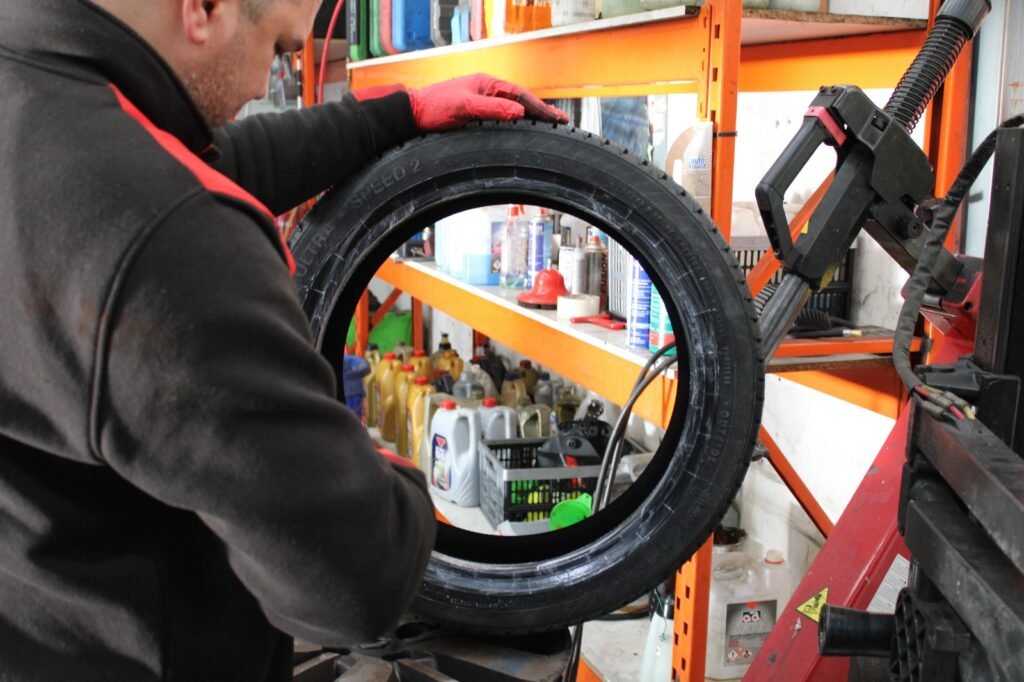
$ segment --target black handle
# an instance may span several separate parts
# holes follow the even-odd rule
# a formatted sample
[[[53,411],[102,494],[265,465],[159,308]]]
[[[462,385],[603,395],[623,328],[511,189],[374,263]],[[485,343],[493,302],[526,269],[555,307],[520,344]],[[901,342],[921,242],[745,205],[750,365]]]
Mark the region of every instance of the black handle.
[[[824,124],[816,117],[806,116],[798,131],[755,189],[755,198],[776,257],[782,262],[791,267],[795,264],[791,230],[784,208],[785,193],[820,146],[831,139],[831,135]]]

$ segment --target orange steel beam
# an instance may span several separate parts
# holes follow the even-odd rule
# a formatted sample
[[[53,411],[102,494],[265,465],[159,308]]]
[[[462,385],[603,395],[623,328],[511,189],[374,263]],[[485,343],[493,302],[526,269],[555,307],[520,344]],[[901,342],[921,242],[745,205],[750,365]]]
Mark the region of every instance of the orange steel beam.
[[[701,81],[704,86],[698,90],[698,113],[702,119],[713,122],[714,128],[711,210],[712,218],[728,243],[731,232],[738,87],[740,64],[742,5],[741,0],[707,0],[700,16],[707,38],[706,58],[702,60]]]
[[[364,292],[359,301],[356,307],[354,318],[355,322],[356,338],[354,353],[360,357],[365,356],[365,351],[368,344],[369,332],[369,301],[368,292]]]
[[[815,390],[831,395],[852,404],[893,419],[898,417],[906,401],[905,389],[893,365],[870,367],[831,368],[827,370],[800,370],[788,371],[784,368],[767,370],[773,374]]]
[[[391,309],[397,301],[403,292],[400,288],[395,288],[374,314],[370,321],[370,329],[374,328],[382,321],[384,317]]]
[[[893,347],[893,336],[885,336],[875,337],[867,336],[865,337],[846,337],[811,339],[785,339],[775,354],[774,358],[794,358],[857,354],[891,354]],[[912,341],[911,352],[918,352],[922,346],[922,341],[919,337]]]
[[[970,106],[972,90],[972,42],[968,42],[929,109],[926,132],[926,148],[935,170],[935,194],[940,197],[945,196],[968,156]],[[962,214],[957,215],[946,241],[947,247],[957,252],[961,244]]]
[[[772,251],[768,250],[747,276],[747,284],[755,298],[781,267],[781,262],[777,259]],[[791,222],[790,230],[792,241],[796,241],[831,184],[834,177],[834,171],[828,177],[810,197]]]
[[[581,659],[580,662],[575,682],[604,682],[602,678],[589,666],[585,660]]]
[[[707,630],[712,563],[712,539],[710,538],[677,573],[675,587],[675,605],[673,651],[673,682],[704,682],[707,646]]]
[[[316,79],[314,38],[311,33],[307,38],[303,48],[299,54],[298,59],[301,66],[302,82],[302,100],[303,106],[310,106],[316,103]]]
[[[774,44],[746,46],[742,48],[739,78],[739,87],[741,92],[816,90],[822,85],[843,84],[855,84],[863,88],[894,88],[924,42],[927,33],[921,29],[901,32]]]
[[[623,92],[633,94],[651,92],[652,85],[664,91],[692,91],[699,77],[701,56],[694,46],[707,44],[707,34],[697,15],[624,26],[609,26],[601,30],[560,34],[543,37],[503,38],[441,49],[421,51],[409,56],[401,55],[349,66],[350,85],[353,91],[379,85],[402,83],[408,87],[419,87],[442,80],[478,72],[486,72],[529,88],[541,97],[578,97]],[[700,16],[710,11],[705,7]]]
[[[417,350],[424,349],[424,332],[423,327],[422,304],[419,300],[414,298],[411,304],[413,332],[413,348]]]
[[[826,539],[835,525],[828,517],[799,475],[763,426],[759,430],[759,438],[769,453],[769,461],[812,521]]]
[[[499,339],[504,344],[546,366],[557,367],[560,374],[620,405],[628,400],[630,389],[642,367],[636,363],[599,347],[581,343],[572,345],[572,352],[566,352],[566,341],[564,332],[529,317],[514,315],[458,285],[424,273],[405,264],[388,261],[383,263],[377,273],[378,277],[426,304],[461,320],[489,337]],[[660,377],[654,381],[637,402],[634,413],[664,428],[669,423],[675,401],[676,381]]]

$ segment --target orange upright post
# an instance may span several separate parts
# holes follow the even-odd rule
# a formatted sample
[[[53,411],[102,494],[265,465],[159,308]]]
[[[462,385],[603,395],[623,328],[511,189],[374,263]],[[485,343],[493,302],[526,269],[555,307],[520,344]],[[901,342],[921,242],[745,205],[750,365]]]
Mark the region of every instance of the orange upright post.
[[[710,591],[712,551],[713,542],[711,537],[677,573],[676,584],[673,649],[673,680],[680,682],[703,682],[705,678],[705,666],[707,642],[707,628]]]
[[[712,218],[728,242],[731,234],[731,224],[737,107],[740,62],[742,5],[741,0],[708,0],[702,9],[701,20],[707,31],[707,45],[701,65],[701,78],[698,84],[698,112],[702,119],[713,122],[714,132],[712,179]]]

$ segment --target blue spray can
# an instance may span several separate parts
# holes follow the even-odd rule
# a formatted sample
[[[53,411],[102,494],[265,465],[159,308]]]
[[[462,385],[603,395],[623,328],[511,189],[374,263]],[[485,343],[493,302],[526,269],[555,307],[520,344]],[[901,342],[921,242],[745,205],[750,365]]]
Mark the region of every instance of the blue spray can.
[[[649,344],[650,317],[651,307],[651,279],[637,259],[630,256],[629,260],[630,268],[628,313],[627,318],[627,342],[630,347],[647,349]]]

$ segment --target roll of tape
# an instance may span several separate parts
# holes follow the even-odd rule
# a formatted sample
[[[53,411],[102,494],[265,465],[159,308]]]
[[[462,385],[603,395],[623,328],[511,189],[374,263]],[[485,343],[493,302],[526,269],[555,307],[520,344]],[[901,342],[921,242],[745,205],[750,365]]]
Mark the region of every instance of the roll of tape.
[[[577,295],[559,296],[557,300],[557,308],[556,313],[559,318],[585,317],[600,314],[600,300],[599,296],[591,294],[575,294]]]

